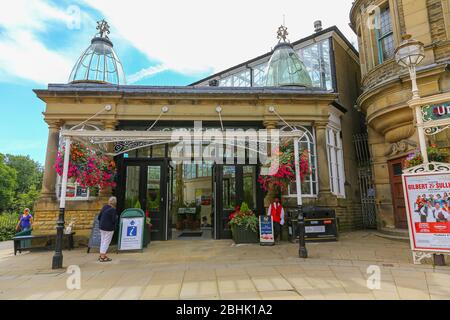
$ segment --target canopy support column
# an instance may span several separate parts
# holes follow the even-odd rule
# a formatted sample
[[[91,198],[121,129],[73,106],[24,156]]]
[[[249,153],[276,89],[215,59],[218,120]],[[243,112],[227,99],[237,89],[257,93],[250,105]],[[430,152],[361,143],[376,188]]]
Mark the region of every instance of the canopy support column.
[[[65,147],[63,168],[63,172],[61,184],[60,205],[59,215],[56,228],[57,232],[56,240],[55,251],[52,262],[52,269],[59,269],[63,268],[63,256],[62,252],[63,234],[65,221],[64,221],[66,201],[67,184],[68,176],[68,170],[70,157],[71,141],[70,137],[65,137]]]

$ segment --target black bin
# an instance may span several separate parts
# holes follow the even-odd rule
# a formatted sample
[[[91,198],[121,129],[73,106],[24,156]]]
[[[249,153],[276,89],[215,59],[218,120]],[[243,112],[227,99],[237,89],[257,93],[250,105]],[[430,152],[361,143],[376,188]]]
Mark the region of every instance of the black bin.
[[[310,207],[304,207],[303,210],[305,222],[305,240],[309,242],[318,242],[337,241],[338,236],[336,215],[334,210],[326,208]],[[288,210],[288,219],[287,219],[289,234],[289,239],[292,243],[298,241],[298,224],[297,209]]]

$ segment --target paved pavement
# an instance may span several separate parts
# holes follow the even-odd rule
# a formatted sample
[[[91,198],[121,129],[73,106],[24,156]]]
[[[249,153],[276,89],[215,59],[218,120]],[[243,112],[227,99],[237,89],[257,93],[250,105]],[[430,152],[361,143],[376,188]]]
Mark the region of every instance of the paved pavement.
[[[309,259],[298,259],[298,245],[287,243],[272,247],[264,247],[257,245],[246,245],[236,246],[229,240],[217,241],[213,240],[154,242],[142,253],[111,253],[112,263],[97,263],[97,253],[87,254],[85,249],[64,252],[64,266],[77,265],[81,271],[81,290],[67,290],[68,274],[63,270],[55,271],[50,268],[53,252],[36,252],[13,255],[11,242],[0,243],[0,299],[284,299],[438,299],[450,299],[450,266],[434,267],[430,264],[412,265],[409,243],[379,238],[372,232],[360,231],[342,234],[339,242],[332,243],[308,244]],[[381,276],[379,289],[367,287],[367,280],[374,277],[366,269],[371,266],[378,266]],[[369,281],[376,286],[377,282]]]

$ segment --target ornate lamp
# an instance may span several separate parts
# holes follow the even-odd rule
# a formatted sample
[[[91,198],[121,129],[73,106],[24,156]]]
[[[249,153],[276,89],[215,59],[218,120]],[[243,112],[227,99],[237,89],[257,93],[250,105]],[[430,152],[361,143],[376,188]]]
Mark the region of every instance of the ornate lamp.
[[[424,44],[417,40],[412,39],[411,36],[407,34],[402,37],[403,39],[402,43],[395,49],[395,56],[396,62],[401,66],[408,68],[412,84],[413,101],[421,98],[420,97],[417,83],[416,66],[421,63],[425,56],[424,48]],[[422,128],[423,121],[421,107],[420,103],[413,103],[416,117],[418,134],[421,152],[424,164],[428,164],[427,146],[423,126]]]
[[[400,66],[408,68],[411,77],[413,98],[414,99],[420,98],[419,91],[417,86],[416,75],[416,66],[421,63],[425,56],[424,48],[424,44],[417,40],[411,38],[411,35],[408,34],[403,36],[403,40],[400,45],[396,48],[395,53],[395,57],[396,61]]]

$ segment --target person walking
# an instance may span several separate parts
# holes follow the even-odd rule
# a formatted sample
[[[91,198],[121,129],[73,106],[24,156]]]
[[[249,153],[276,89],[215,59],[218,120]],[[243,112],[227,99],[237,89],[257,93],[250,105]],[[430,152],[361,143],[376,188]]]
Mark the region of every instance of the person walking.
[[[16,227],[16,230],[19,231],[26,231],[32,229],[33,219],[32,214],[31,216],[30,210],[29,208],[25,208],[22,215],[21,215]]]
[[[111,197],[108,202],[108,204],[103,207],[98,217],[99,221],[99,226],[101,238],[100,251],[99,262],[109,262],[113,260],[106,256],[107,252],[113,236],[117,221],[117,211],[116,213],[117,197]]]

